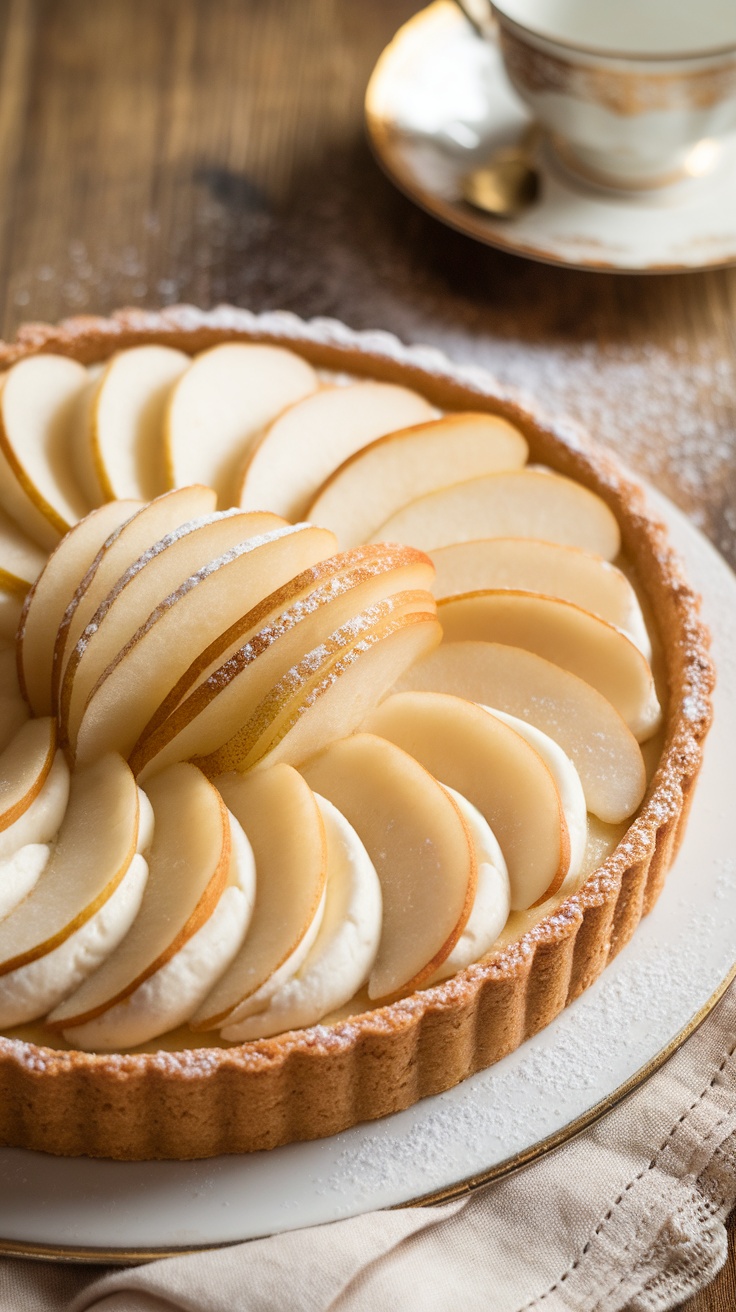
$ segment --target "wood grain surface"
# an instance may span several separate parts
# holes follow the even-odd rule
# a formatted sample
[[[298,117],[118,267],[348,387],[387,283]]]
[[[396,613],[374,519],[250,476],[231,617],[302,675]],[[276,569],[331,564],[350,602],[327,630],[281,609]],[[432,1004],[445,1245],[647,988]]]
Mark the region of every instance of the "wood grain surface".
[[[187,301],[206,306],[225,300],[257,309],[283,307],[305,315],[335,315],[358,327],[383,327],[490,367],[504,385],[552,411],[581,421],[694,516],[731,563],[736,564],[736,270],[655,278],[614,276],[548,268],[477,246],[416,210],[390,187],[369,155],[362,129],[362,98],[372,66],[394,30],[420,6],[408,0],[25,0],[0,0],[0,328],[6,337],[23,321],[109,310],[121,304],[156,305]],[[732,1241],[729,1264],[711,1288],[685,1304],[690,1312],[732,1312],[736,1305],[736,1264]]]

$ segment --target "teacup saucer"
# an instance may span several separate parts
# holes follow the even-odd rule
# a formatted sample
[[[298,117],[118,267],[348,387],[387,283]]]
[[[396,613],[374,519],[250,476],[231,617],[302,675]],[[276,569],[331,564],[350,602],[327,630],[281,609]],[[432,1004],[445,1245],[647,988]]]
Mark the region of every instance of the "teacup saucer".
[[[365,104],[368,133],[378,160],[394,183],[427,211],[449,225],[482,242],[544,262],[614,272],[680,272],[736,263],[736,139],[722,144],[717,163],[709,173],[651,191],[628,193],[605,192],[570,175],[545,146],[539,148],[540,198],[517,219],[492,218],[470,207],[461,197],[461,178],[503,146],[517,141],[530,123],[529,115],[507,80],[499,51],[492,42],[479,39],[451,0],[437,0],[403,26],[383,53],[368,85]]]

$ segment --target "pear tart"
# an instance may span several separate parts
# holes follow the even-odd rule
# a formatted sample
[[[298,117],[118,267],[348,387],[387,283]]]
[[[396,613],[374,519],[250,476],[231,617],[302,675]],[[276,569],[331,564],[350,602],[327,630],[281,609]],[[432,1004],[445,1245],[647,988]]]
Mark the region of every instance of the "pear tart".
[[[134,1159],[204,1157],[328,1135],[445,1089],[515,1049],[595,979],[655,902],[681,836],[709,722],[713,674],[696,598],[640,490],[586,440],[559,432],[495,393],[487,376],[381,334],[355,334],[333,322],[181,308],[26,327],[0,357],[0,1143],[64,1154]]]

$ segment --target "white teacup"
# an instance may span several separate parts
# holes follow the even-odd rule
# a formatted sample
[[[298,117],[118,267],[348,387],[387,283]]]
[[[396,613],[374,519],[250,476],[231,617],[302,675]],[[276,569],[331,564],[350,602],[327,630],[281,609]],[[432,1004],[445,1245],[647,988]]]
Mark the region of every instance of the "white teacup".
[[[717,160],[722,139],[736,128],[736,0],[492,0],[505,67],[515,88],[531,110],[567,166],[597,184],[621,189],[657,187],[683,176],[705,173]],[[467,0],[461,5],[478,19],[483,0]]]

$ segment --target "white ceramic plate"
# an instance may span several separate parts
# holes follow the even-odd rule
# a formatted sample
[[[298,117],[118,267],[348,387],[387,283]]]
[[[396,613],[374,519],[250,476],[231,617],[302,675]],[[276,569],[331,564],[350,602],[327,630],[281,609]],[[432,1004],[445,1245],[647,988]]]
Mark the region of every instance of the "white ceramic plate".
[[[95,1260],[124,1260],[239,1241],[441,1194],[518,1168],[582,1128],[655,1068],[712,1005],[732,971],[736,938],[736,863],[733,840],[732,752],[736,733],[736,579],[718,554],[674,507],[652,494],[656,509],[666,518],[692,581],[703,592],[705,617],[712,627],[719,679],[715,697],[716,711],[683,847],[655,909],[596,984],[546,1028],[509,1057],[454,1089],[382,1121],[358,1126],[333,1138],[252,1155],[193,1162],[130,1163],[56,1158],[22,1150],[0,1149],[0,1251]]]
[[[393,181],[412,199],[447,224],[487,244],[550,263],[615,272],[673,272],[724,265],[736,262],[736,140],[723,144],[716,167],[705,176],[644,193],[619,194],[600,191],[568,176],[543,147],[539,150],[540,199],[517,219],[496,219],[473,209],[461,199],[461,178],[489,158],[498,147],[516,142],[532,120],[506,78],[499,50],[492,42],[479,39],[451,0],[438,0],[404,26],[381,56],[366,92],[366,118],[369,136],[379,161]]]

